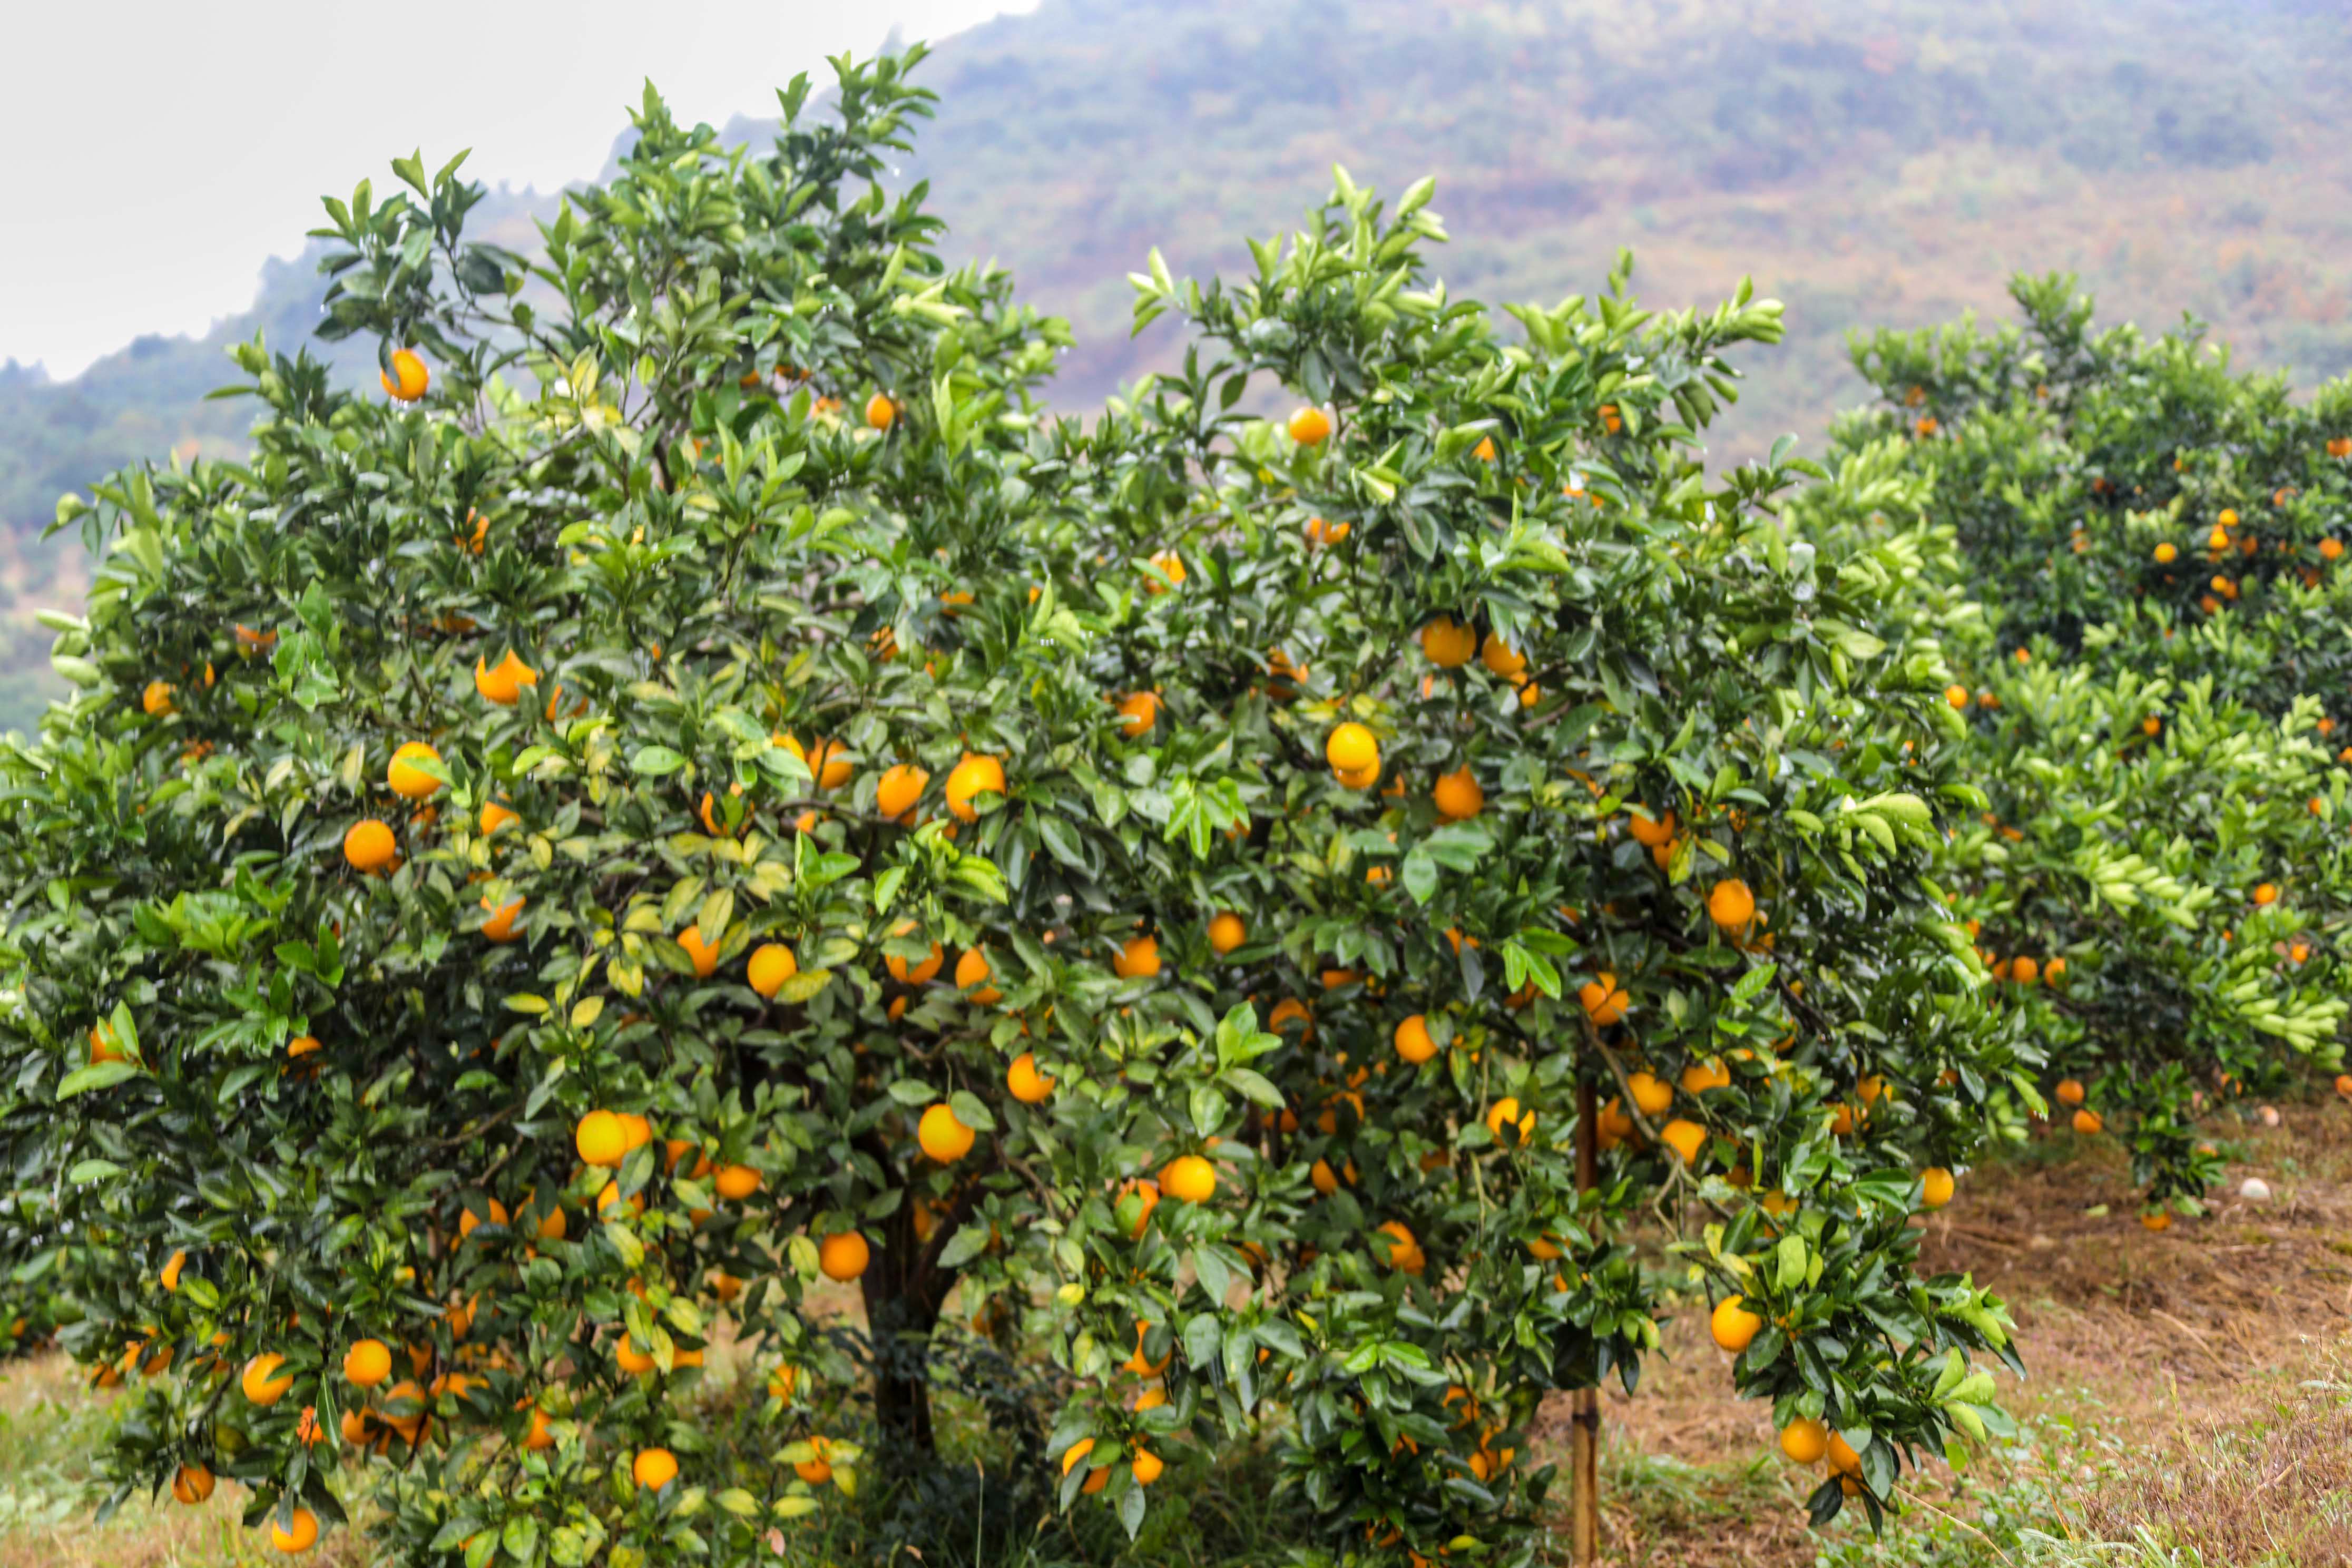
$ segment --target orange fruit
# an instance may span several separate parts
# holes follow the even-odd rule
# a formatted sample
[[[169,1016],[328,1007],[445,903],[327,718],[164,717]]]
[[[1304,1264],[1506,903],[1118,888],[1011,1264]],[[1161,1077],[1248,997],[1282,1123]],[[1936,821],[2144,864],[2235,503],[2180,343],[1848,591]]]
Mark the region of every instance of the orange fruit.
[[[415,402],[425,395],[430,384],[430,371],[421,356],[409,347],[392,351],[388,365],[380,367],[380,382],[388,395],[399,402]]]
[[[1159,1184],[1151,1179],[1133,1179],[1122,1184],[1115,1208],[1124,1208],[1130,1196],[1135,1200],[1135,1218],[1129,1232],[1131,1238],[1140,1238],[1160,1202],[1161,1194]]]
[[[1734,878],[1718,880],[1707,894],[1706,907],[1710,920],[1721,930],[1735,932],[1744,931],[1756,914],[1756,903],[1753,894],[1743,879]]]
[[[1673,1088],[1646,1070],[1631,1073],[1627,1079],[1636,1107],[1646,1116],[1656,1116],[1670,1109],[1674,1097]]]
[[[1629,832],[1637,843],[1654,849],[1671,844],[1675,838],[1678,824],[1676,815],[1670,810],[1654,816],[1648,815],[1645,809],[1638,808],[1629,816]]]
[[[919,1122],[918,1142],[924,1154],[940,1164],[951,1164],[969,1152],[975,1140],[975,1132],[958,1120],[951,1107],[942,1101],[928,1108]]]
[[[1287,423],[1287,431],[1293,441],[1303,448],[1318,447],[1328,438],[1332,431],[1332,422],[1320,407],[1307,405],[1295,410]]]
[[[1607,1026],[1622,1020],[1630,1004],[1630,994],[1616,986],[1615,977],[1608,972],[1601,972],[1595,980],[1580,987],[1579,1001],[1595,1026]]]
[[[616,1169],[627,1151],[626,1131],[618,1116],[610,1110],[594,1110],[582,1117],[575,1129],[575,1148],[582,1160],[589,1165]]]
[[[1204,1203],[1214,1195],[1216,1185],[1214,1170],[1210,1162],[1196,1153],[1179,1156],[1163,1170],[1160,1177],[1162,1189],[1169,1197],[1186,1203]]]
[[[718,1168],[712,1179],[714,1188],[720,1197],[733,1201],[740,1201],[751,1196],[760,1189],[763,1177],[754,1166],[737,1164]]]
[[[1326,760],[1337,773],[1358,774],[1379,768],[1380,753],[1377,741],[1369,728],[1360,723],[1348,721],[1337,726],[1326,739]]]
[[[2080,1081],[2070,1078],[2058,1082],[2054,1089],[2054,1096],[2059,1102],[2070,1106],[2080,1106],[2084,1101],[2086,1092]]]
[[[480,836],[486,837],[495,834],[501,826],[520,821],[520,815],[500,802],[484,802],[478,816],[478,831]]]
[[[747,981],[752,990],[763,998],[773,999],[784,984],[798,973],[797,960],[792,949],[782,943],[763,943],[751,954],[747,966]]]
[[[2252,895],[2252,900],[2257,907],[2265,907],[2276,901],[2279,895],[2279,889],[2273,884],[2265,882],[2257,886]]]
[[[1745,1350],[1763,1326],[1762,1316],[1748,1310],[1741,1296],[1736,1294],[1727,1296],[1714,1307],[1709,1321],[1710,1334],[1723,1351],[1737,1354]]]
[[[1207,929],[1207,936],[1213,950],[1220,955],[1230,954],[1246,941],[1246,926],[1238,915],[1230,911],[1221,911],[1210,920]]]
[[[1859,1477],[1861,1469],[1861,1456],[1836,1431],[1831,1431],[1828,1437],[1828,1458],[1833,1472],[1847,1476]]]
[[[423,742],[411,742],[400,746],[394,753],[387,769],[386,784],[395,794],[411,800],[429,798],[442,787],[442,783],[415,764],[422,763],[437,763],[441,760],[436,749]]]
[[[1427,1026],[1425,1016],[1416,1013],[1403,1020],[1396,1026],[1393,1038],[1397,1053],[1407,1062],[1416,1065],[1428,1061],[1436,1054],[1437,1048]]]
[[[1660,1131],[1659,1138],[1676,1152],[1686,1164],[1694,1164],[1706,1143],[1708,1135],[1702,1125],[1678,1118],[1666,1122]]]
[[[286,1357],[275,1352],[264,1352],[252,1358],[244,1368],[240,1380],[241,1392],[249,1403],[265,1407],[273,1405],[290,1389],[293,1379],[292,1373],[280,1373]]]
[[[690,961],[695,973],[699,978],[708,978],[715,973],[719,958],[718,942],[705,942],[698,923],[691,924],[679,932],[677,941]]]
[[[1303,530],[1309,548],[1336,544],[1345,541],[1352,532],[1352,525],[1347,521],[1331,522],[1318,516],[1310,519]]]
[[[2103,1119],[2099,1113],[2086,1107],[2074,1111],[2071,1123],[2075,1132],[2087,1136],[2100,1133],[2104,1128]]]
[[[353,1343],[347,1352],[343,1363],[344,1378],[357,1387],[372,1389],[389,1376],[392,1364],[390,1349],[382,1342],[374,1339],[363,1339]]]
[[[638,1487],[658,1491],[678,1475],[678,1462],[669,1450],[660,1447],[649,1447],[637,1451],[631,1467],[631,1478]]]
[[[1469,767],[1465,764],[1454,772],[1441,775],[1434,785],[1433,798],[1438,813],[1448,821],[1460,821],[1476,817],[1482,812],[1485,802],[1483,788]]]
[[[159,1274],[159,1282],[167,1292],[176,1293],[181,1274],[184,1266],[186,1255],[184,1250],[175,1250]]]
[[[1164,1471],[1164,1462],[1147,1449],[1138,1448],[1133,1455],[1131,1469],[1134,1479],[1139,1486],[1149,1486],[1158,1479]]]
[[[1922,1173],[1923,1205],[1927,1210],[1940,1208],[1949,1202],[1955,1189],[1954,1178],[1949,1171],[1941,1167],[1931,1167]]]
[[[1001,1000],[1003,993],[995,987],[985,984],[992,973],[992,966],[984,950],[974,946],[960,955],[953,978],[956,988],[970,994],[970,1000],[977,1005],[990,1005]]]
[[[870,1262],[870,1247],[861,1233],[851,1231],[824,1237],[820,1244],[820,1268],[826,1277],[837,1282],[856,1281],[866,1271]]]
[[[172,1489],[176,1500],[185,1505],[198,1505],[206,1500],[214,1490],[215,1478],[206,1467],[199,1463],[189,1463],[182,1466],[174,1476]]]
[[[2157,1210],[2142,1213],[2140,1222],[2146,1229],[2153,1233],[2159,1233],[2169,1228],[2172,1219],[2171,1212],[2164,1210]]]
[[[1008,1090],[1015,1100],[1027,1104],[1041,1103],[1052,1095],[1055,1080],[1038,1071],[1033,1053],[1024,1052],[1009,1065],[1006,1080]]]
[[[342,843],[345,858],[353,868],[364,873],[376,871],[389,865],[395,857],[396,846],[393,832],[387,825],[377,819],[362,819],[346,831]]]
[[[929,982],[939,972],[944,962],[943,951],[938,942],[932,942],[928,957],[911,964],[905,958],[895,955],[886,955],[886,969],[894,979],[907,984],[921,984]],[[892,936],[903,936],[915,931],[915,921],[903,920],[893,929]]]
[[[1969,694],[1965,685],[1954,684],[1946,689],[1945,697],[1949,706],[1956,710],[1966,710],[1969,700]]]
[[[1498,1142],[1507,1142],[1506,1127],[1515,1128],[1517,1142],[1524,1143],[1532,1138],[1536,1119],[1534,1110],[1522,1111],[1519,1101],[1514,1097],[1507,1096],[1496,1102],[1490,1109],[1485,1120],[1489,1130]]]
[[[1456,668],[1465,665],[1476,654],[1478,640],[1475,628],[1454,621],[1450,616],[1440,616],[1423,626],[1420,635],[1420,644],[1425,657],[1440,668]]]
[[[481,927],[483,937],[496,944],[515,941],[521,933],[517,927],[517,922],[528,900],[520,895],[506,905],[494,907],[489,898],[486,895],[480,901],[480,907],[491,912]]]
[[[150,681],[142,693],[142,709],[148,716],[159,718],[174,711],[174,689],[171,684],[159,680]]]
[[[1001,761],[993,756],[968,754],[951,770],[944,788],[949,809],[959,820],[968,823],[978,820],[978,809],[972,803],[975,796],[987,792],[1002,795],[1006,793],[1006,779]]]
[[[1122,734],[1130,740],[1148,735],[1156,724],[1160,704],[1157,694],[1147,690],[1131,693],[1118,702],[1116,710],[1119,718],[1119,728]]]
[[[1791,1422],[1781,1433],[1780,1445],[1786,1457],[1798,1464],[1809,1465],[1819,1462],[1828,1451],[1829,1433],[1823,1423],[1816,1419],[1800,1418]]]
[[[520,700],[521,688],[538,684],[539,673],[524,664],[509,647],[498,666],[488,667],[478,657],[474,679],[478,694],[498,706],[511,706]]]
[[[893,401],[883,393],[877,392],[870,396],[863,413],[867,426],[877,431],[888,431],[898,417],[898,410]]]
[[[1525,655],[1514,649],[1496,633],[1490,631],[1485,638],[1481,652],[1481,661],[1492,673],[1507,680],[1516,681],[1526,670],[1528,662]]]
[[[920,767],[902,763],[886,770],[879,778],[877,793],[877,809],[883,816],[893,818],[902,817],[909,813],[922,794],[929,780],[929,774]]]
[[[315,1513],[307,1508],[295,1507],[287,1524],[281,1527],[273,1518],[270,1529],[271,1544],[281,1553],[290,1555],[307,1551],[316,1543],[320,1530]]]
[[[1129,979],[1147,979],[1156,977],[1161,971],[1161,961],[1155,937],[1143,933],[1127,941],[1113,960],[1112,967],[1118,977]]]

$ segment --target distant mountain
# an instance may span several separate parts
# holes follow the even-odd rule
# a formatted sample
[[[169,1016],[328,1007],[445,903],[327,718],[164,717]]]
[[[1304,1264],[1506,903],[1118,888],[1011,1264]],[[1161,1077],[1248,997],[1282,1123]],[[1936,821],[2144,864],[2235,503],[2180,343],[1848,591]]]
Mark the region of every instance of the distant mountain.
[[[948,39],[919,77],[943,99],[903,179],[929,179],[955,254],[993,256],[1016,270],[1030,299],[1072,318],[1080,340],[1056,390],[1079,408],[1170,354],[1169,328],[1129,341],[1127,275],[1156,244],[1178,271],[1246,270],[1243,234],[1276,234],[1327,191],[1333,162],[1392,192],[1430,173],[1455,243],[1441,258],[1455,292],[1547,301],[1597,287],[1619,245],[1637,250],[1636,289],[1657,307],[1712,303],[1746,274],[1789,304],[1790,342],[1748,355],[1748,393],[1714,441],[1720,455],[1748,456],[1787,430],[1817,446],[1828,415],[1863,392],[1843,360],[1847,330],[2003,310],[2011,269],[2071,268],[2100,296],[2103,316],[2164,323],[2191,310],[2252,363],[2289,366],[2306,382],[2352,368],[2352,7],[2325,0],[1045,0],[1037,11]],[[120,462],[194,442],[234,448],[247,411],[198,398],[230,374],[219,349],[257,328],[289,347],[315,316],[320,281],[299,261],[270,264],[255,310],[200,339],[143,339],[68,384],[0,371],[0,603],[69,602],[79,563],[19,546],[49,518],[57,496]],[[511,240],[554,199],[508,197],[494,215]],[[46,637],[26,637],[7,664],[45,679]],[[0,725],[21,721],[31,694],[0,679]],[[730,135],[764,138],[768,126],[742,120]],[[366,344],[339,351],[362,374]]]

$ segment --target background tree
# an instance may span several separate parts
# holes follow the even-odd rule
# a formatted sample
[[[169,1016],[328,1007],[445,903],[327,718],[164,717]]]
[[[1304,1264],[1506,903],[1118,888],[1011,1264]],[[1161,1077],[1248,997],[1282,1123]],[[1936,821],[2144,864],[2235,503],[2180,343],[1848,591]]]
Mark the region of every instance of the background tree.
[[[2297,403],[2280,376],[2241,376],[2194,322],[2151,340],[2129,326],[2093,331],[2091,300],[2058,276],[2014,280],[2025,326],[1988,333],[1973,324],[1857,339],[1855,359],[1886,405],[1842,426],[1845,451],[1905,433],[1906,503],[1952,532],[1987,616],[1949,700],[1970,719],[1990,807],[1954,847],[1962,904],[2002,991],[2048,1047],[2058,1112],[2087,1133],[2110,1129],[2128,1139],[2153,1226],[2190,1212],[2220,1165],[2192,1124],[2215,1095],[2277,1094],[2305,1069],[2340,1069],[2344,954],[2336,939],[2350,883],[2342,834],[2352,661],[2342,557],[2352,500],[2352,384],[2331,383]]]

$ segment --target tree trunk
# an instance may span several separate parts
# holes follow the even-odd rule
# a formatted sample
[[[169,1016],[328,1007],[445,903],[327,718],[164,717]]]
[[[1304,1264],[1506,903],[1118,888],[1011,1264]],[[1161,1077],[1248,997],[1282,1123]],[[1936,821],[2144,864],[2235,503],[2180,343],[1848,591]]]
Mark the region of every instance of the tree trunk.
[[[1572,1484],[1571,1556],[1578,1568],[1589,1568],[1599,1560],[1598,1531],[1599,1502],[1598,1458],[1601,1431],[1600,1392],[1597,1385],[1571,1391],[1571,1479]],[[1580,1076],[1577,1090],[1576,1163],[1579,1191],[1590,1191],[1598,1185],[1598,1117],[1596,1090],[1590,1078]]]
[[[912,1203],[906,1203],[884,1223],[885,1243],[860,1280],[874,1359],[876,1410],[883,1445],[882,1464],[895,1469],[927,1464],[936,1452],[928,1379],[929,1342],[946,1293],[946,1279],[929,1265],[929,1252],[914,1237]]]

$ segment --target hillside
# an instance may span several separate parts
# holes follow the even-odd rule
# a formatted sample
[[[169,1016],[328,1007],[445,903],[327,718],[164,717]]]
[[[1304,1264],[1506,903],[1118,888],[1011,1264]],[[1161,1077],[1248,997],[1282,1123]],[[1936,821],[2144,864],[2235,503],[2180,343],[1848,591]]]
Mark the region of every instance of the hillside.
[[[1392,191],[1431,173],[1454,236],[1448,285],[1489,299],[1551,299],[1596,286],[1621,244],[1637,250],[1636,289],[1661,306],[1717,299],[1745,272],[1789,304],[1789,342],[1751,359],[1752,384],[1717,445],[1743,456],[1788,429],[1816,442],[1829,414],[1863,392],[1843,361],[1847,330],[2000,310],[2011,269],[2073,268],[2100,298],[2103,316],[2161,323],[2192,310],[2253,363],[2290,366],[2303,382],[2352,370],[2352,85],[2336,67],[2352,49],[2352,15],[2332,0],[2136,0],[2107,5],[2000,0],[1957,7],[1905,0],[1318,0],[1276,8],[1226,0],[1048,0],[1037,10],[948,40],[923,73],[943,102],[905,176],[929,179],[959,247],[1011,265],[1033,299],[1072,318],[1080,340],[1060,382],[1064,402],[1080,408],[1170,352],[1164,332],[1129,341],[1128,273],[1157,244],[1180,272],[1246,268],[1242,235],[1274,233],[1328,189],[1331,163]],[[194,441],[233,449],[246,416],[238,405],[198,401],[229,374],[220,348],[259,329],[287,345],[315,311],[319,283],[305,262],[272,263],[255,310],[199,340],[145,338],[64,385],[0,371],[0,596],[16,609],[0,682],[0,726],[26,721],[45,670],[46,635],[26,629],[23,611],[74,598],[82,572],[69,552],[31,544],[61,492],[119,463]],[[499,226],[519,237],[533,201],[499,201]]]

